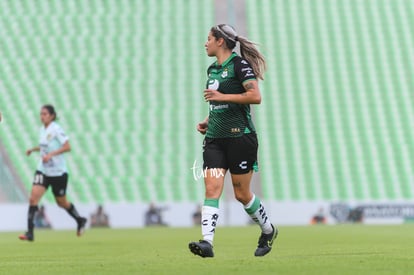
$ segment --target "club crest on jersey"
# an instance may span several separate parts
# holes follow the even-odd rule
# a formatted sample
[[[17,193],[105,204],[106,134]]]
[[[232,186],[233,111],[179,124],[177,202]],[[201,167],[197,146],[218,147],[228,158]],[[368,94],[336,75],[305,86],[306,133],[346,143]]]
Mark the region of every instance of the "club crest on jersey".
[[[228,76],[228,72],[227,68],[222,72],[221,76],[222,78],[226,78]]]
[[[48,141],[52,139],[52,134],[48,134],[46,138]]]
[[[217,90],[218,90],[219,86],[219,81],[216,79],[212,79],[208,80],[208,89]]]

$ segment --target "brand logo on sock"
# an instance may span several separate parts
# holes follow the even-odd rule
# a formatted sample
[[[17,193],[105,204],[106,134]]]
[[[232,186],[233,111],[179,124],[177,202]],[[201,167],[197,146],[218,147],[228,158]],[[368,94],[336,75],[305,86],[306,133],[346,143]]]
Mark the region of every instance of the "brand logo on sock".
[[[267,215],[264,209],[264,206],[261,204],[260,203],[259,214],[260,214],[264,224],[265,223],[266,223],[268,219]]]
[[[210,232],[214,232],[215,231],[215,227],[216,227],[219,215],[218,214],[214,214],[213,216],[212,214],[212,219],[211,226],[214,227],[212,231]]]

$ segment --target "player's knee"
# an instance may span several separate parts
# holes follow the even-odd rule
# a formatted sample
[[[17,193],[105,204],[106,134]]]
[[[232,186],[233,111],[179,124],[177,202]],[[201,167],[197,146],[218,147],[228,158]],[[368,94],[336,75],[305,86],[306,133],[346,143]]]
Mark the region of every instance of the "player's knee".
[[[210,185],[206,185],[205,194],[207,198],[216,198],[220,197],[221,189],[220,187],[212,184]]]
[[[66,201],[62,200],[57,200],[56,202],[58,206],[62,208],[66,208],[67,206],[67,205]]]
[[[249,197],[250,194],[246,193],[236,192],[235,195],[236,200],[237,200],[244,205],[248,203],[250,198]]]
[[[38,201],[36,197],[34,196],[30,196],[29,200],[29,204],[32,205],[37,205]]]

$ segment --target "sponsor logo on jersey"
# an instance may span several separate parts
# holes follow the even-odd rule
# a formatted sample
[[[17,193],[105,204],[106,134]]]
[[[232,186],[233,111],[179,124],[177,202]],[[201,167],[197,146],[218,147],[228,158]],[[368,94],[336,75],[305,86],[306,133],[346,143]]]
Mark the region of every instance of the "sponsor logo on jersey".
[[[240,133],[241,129],[240,131],[240,128],[231,128],[231,133]]]
[[[228,109],[229,107],[229,105],[228,104],[224,104],[216,105],[210,104],[210,111],[217,110]]]
[[[217,90],[218,90],[219,86],[219,81],[216,79],[210,79],[208,82],[208,89]]]

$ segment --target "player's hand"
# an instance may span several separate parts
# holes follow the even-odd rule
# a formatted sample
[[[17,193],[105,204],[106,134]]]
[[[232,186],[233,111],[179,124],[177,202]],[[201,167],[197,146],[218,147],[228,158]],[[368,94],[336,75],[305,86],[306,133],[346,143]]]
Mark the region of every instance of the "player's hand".
[[[209,89],[205,89],[204,92],[204,97],[205,101],[224,101],[224,94],[216,90]]]
[[[29,156],[31,155],[32,151],[33,150],[29,149],[26,151],[26,155]]]
[[[197,132],[198,130],[201,134],[205,135],[207,131],[208,127],[208,122],[204,121],[199,123],[198,122],[196,129],[197,127]]]
[[[46,163],[52,158],[52,155],[51,154],[47,154],[43,156],[42,159],[43,162]]]

